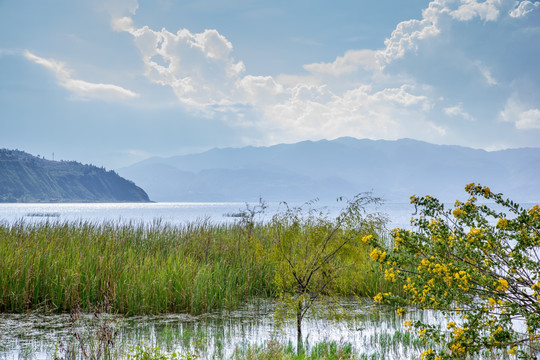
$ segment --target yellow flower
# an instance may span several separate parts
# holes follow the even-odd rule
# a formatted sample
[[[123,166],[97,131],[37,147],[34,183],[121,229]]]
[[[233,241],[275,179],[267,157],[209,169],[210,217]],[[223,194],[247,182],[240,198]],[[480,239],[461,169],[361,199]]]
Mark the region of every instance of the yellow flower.
[[[382,293],[379,293],[373,298],[375,302],[379,302],[379,303],[383,300],[383,296]]]
[[[432,349],[428,349],[428,350],[423,351],[421,355],[421,359],[424,360],[428,359],[428,356],[434,354],[433,350]]]
[[[506,291],[508,288],[509,287],[508,282],[504,279],[503,278],[499,278],[497,282],[494,283],[494,286],[496,286],[496,290],[502,291]]]
[[[396,280],[395,274],[393,273],[393,269],[389,269],[391,270],[385,270],[385,274],[384,277],[386,281],[390,281],[395,282]]]
[[[366,243],[374,236],[371,234],[369,235],[367,235],[362,238],[362,242],[365,243]]]
[[[457,208],[453,210],[452,214],[453,214],[455,218],[459,218],[461,216],[466,214],[466,212],[459,208]]]
[[[406,311],[402,308],[399,308],[396,310],[397,316],[402,316],[405,312]]]
[[[532,217],[536,219],[540,218],[540,207],[539,205],[535,205],[535,206],[528,210],[529,215],[534,216]]]
[[[369,255],[374,261],[378,261],[382,263],[384,260],[386,256],[386,252],[381,251],[375,248]]]
[[[410,320],[408,320],[404,322],[404,326],[407,327],[411,327],[412,325],[412,321]]]
[[[466,191],[469,192],[475,187],[475,183],[469,183],[471,184],[467,184],[465,188]]]
[[[505,229],[506,228],[508,224],[508,220],[505,218],[499,218],[499,219],[496,226],[501,229]]]

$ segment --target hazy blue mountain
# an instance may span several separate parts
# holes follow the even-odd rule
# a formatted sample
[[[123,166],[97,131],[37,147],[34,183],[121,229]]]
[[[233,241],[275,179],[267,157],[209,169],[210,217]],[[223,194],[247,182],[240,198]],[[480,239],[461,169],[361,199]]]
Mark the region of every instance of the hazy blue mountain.
[[[155,201],[251,201],[260,198],[270,201],[306,201],[314,198],[331,199],[340,196],[351,196],[360,192],[371,191],[389,201],[406,202],[411,195],[433,195],[445,201],[452,201],[465,198],[464,186],[471,182],[478,182],[520,202],[538,202],[540,198],[540,148],[524,148],[490,152],[458,146],[436,145],[409,139],[393,141],[346,138],[333,140],[307,141],[291,144],[283,144],[267,147],[254,147],[213,149],[202,153],[164,158],[151,158],[117,171],[122,175],[133,180],[145,188]]]
[[[106,171],[105,169],[72,161],[67,162],[46,160],[21,151],[15,150],[0,149],[0,202],[48,202],[52,201],[67,202],[146,202],[150,201],[147,193],[132,182],[121,177],[115,171]]]

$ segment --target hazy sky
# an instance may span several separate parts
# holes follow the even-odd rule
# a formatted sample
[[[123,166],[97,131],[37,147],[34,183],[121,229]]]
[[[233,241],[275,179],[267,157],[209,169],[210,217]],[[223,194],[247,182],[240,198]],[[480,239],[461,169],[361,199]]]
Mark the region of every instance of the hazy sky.
[[[540,147],[540,1],[488,0],[434,0],[266,1],[80,0],[0,0],[0,147],[15,148],[50,158],[75,160],[114,169],[154,155],[168,156],[226,146],[264,145],[347,136],[375,139],[413,138],[439,144],[454,144],[491,150],[513,147]]]

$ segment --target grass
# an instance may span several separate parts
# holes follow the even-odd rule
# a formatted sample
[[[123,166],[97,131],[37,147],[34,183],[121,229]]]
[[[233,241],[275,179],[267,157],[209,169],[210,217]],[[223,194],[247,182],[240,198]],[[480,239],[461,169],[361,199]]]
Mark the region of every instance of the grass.
[[[86,222],[70,223],[48,222],[33,224],[22,222],[0,226],[0,312],[21,313],[31,311],[70,312],[77,307],[91,312],[106,299],[111,300],[111,312],[128,315],[143,314],[176,313],[199,314],[221,309],[234,308],[253,297],[273,297],[275,293],[274,278],[276,268],[267,254],[273,243],[269,224],[252,224],[248,230],[241,224],[212,224],[204,221],[183,226],[173,226],[156,221],[152,225],[103,223],[97,224]],[[372,296],[386,286],[377,266],[369,262],[367,252],[344,277],[339,289],[333,289],[340,295]]]
[[[238,348],[233,356],[234,360],[317,360],[321,359],[328,360],[334,360],[357,359],[350,343],[338,343],[334,341],[317,343],[312,347],[307,348],[304,352],[297,353],[292,344],[285,345],[276,341],[272,340],[261,346],[247,346],[243,348]]]

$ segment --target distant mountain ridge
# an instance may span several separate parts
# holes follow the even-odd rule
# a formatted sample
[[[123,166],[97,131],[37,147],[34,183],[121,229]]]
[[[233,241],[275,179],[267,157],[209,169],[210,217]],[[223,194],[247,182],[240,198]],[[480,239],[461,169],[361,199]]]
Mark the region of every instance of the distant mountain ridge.
[[[346,137],[333,140],[309,141],[265,147],[253,147],[213,149],[202,153],[164,158],[151,158],[125,168],[117,169],[119,173],[143,186],[155,201],[251,201],[260,198],[270,201],[306,201],[314,198],[332,199],[338,196],[351,196],[360,192],[371,191],[389,201],[406,203],[411,195],[433,195],[444,201],[453,201],[464,197],[464,187],[467,183],[474,182],[489,186],[495,191],[520,202],[536,202],[540,200],[540,148],[511,149],[491,152],[458,146],[439,145],[408,139],[392,141],[359,139]]]
[[[146,192],[132,182],[121,177],[115,171],[110,171],[91,165],[85,165],[72,161],[67,162],[46,160],[18,150],[0,149],[0,202],[133,202],[146,202],[150,201]]]

